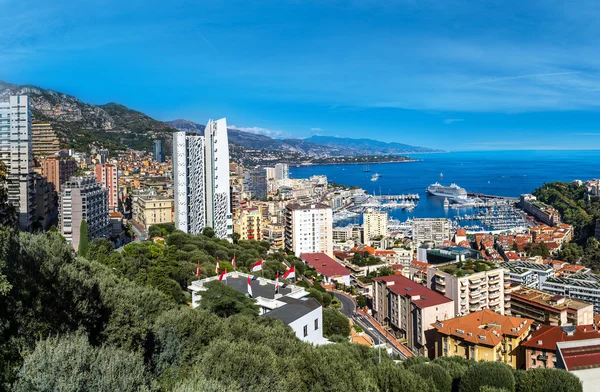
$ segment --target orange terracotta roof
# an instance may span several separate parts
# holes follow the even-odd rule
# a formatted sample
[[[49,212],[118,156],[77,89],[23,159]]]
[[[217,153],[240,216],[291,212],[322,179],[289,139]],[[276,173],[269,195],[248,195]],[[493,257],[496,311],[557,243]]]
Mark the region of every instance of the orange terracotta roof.
[[[441,322],[439,321],[431,325],[440,333],[451,336],[476,344],[490,346],[494,347],[502,341],[504,335],[515,337],[520,335],[531,326],[533,320],[527,319],[500,315],[488,309],[485,309],[465,316],[455,318]]]
[[[459,228],[456,233],[456,236],[466,236],[467,234],[466,230],[463,228]]]
[[[556,350],[556,343],[561,342],[568,341],[592,339],[600,338],[600,332],[591,325],[584,325],[568,327],[541,325],[539,329],[532,333],[532,335],[526,341],[522,343],[522,346],[537,349],[542,349],[554,351]],[[572,337],[568,335],[563,328],[568,329],[573,329]]]

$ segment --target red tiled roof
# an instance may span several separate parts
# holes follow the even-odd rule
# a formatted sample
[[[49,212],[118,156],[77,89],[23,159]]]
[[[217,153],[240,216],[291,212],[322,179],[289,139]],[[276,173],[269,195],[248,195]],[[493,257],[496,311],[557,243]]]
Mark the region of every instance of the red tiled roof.
[[[313,268],[320,274],[327,277],[332,277],[350,275],[350,271],[339,263],[324,253],[302,253],[299,258],[304,261],[309,267]]]
[[[456,233],[456,236],[466,236],[467,234],[466,230],[463,228],[459,228]]]
[[[394,275],[385,277],[373,278],[374,281],[385,281],[389,290],[397,295],[413,297],[412,302],[421,309],[442,304],[445,303],[452,302],[452,300],[434,291],[411,280],[401,275]]]
[[[571,371],[575,370],[584,369],[596,368],[600,366],[600,345],[587,346],[565,348],[561,348],[560,350],[566,366],[567,370]]]
[[[561,326],[557,326],[541,325],[539,329],[532,333],[529,339],[521,344],[522,346],[530,348],[536,348],[554,351],[556,350],[556,343],[566,341],[574,341],[600,338],[600,333],[595,329],[593,325],[582,325],[568,328],[575,328],[573,336],[569,336],[563,329]]]

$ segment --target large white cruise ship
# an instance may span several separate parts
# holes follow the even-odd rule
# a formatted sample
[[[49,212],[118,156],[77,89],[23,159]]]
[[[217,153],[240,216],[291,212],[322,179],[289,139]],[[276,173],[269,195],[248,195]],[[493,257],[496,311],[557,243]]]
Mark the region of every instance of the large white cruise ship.
[[[436,182],[436,183],[430,185],[427,189],[427,193],[437,196],[445,197],[451,199],[467,199],[467,194],[466,190],[453,183],[449,186],[444,186]]]

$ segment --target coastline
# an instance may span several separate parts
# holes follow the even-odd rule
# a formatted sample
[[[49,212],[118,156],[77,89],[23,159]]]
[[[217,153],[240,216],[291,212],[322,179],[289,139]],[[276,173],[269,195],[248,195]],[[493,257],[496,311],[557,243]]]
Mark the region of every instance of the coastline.
[[[379,164],[402,163],[420,162],[424,160],[421,159],[406,159],[408,160],[392,161],[379,161],[357,162],[342,162],[344,163],[336,162],[326,163],[294,164],[290,164],[290,166],[297,167],[321,166],[336,165],[356,165]]]

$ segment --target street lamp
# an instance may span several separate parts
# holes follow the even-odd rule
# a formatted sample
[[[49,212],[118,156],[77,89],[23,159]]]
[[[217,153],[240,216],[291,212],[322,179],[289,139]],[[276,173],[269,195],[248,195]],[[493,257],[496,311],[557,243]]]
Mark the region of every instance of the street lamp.
[[[379,365],[381,362],[381,335],[378,333],[376,333],[378,340],[378,357]],[[373,331],[374,331],[374,328],[370,327],[368,327],[368,330]]]

